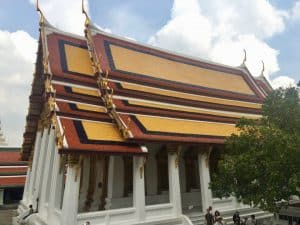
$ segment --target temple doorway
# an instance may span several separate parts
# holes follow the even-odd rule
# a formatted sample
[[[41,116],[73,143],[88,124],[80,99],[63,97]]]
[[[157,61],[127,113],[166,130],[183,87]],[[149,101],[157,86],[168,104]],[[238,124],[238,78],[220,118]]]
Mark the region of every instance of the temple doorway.
[[[192,146],[184,146],[181,152],[179,164],[180,187],[181,193],[181,199],[182,209],[183,213],[191,211],[197,211],[201,212],[202,210],[201,196],[200,179],[199,172],[198,155],[198,151],[196,147]]]

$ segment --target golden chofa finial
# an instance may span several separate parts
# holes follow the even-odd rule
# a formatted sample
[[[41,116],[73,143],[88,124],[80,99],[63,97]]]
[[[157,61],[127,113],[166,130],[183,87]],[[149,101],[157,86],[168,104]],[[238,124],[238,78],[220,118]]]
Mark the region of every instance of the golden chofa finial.
[[[86,16],[85,25],[86,27],[89,26],[90,22],[90,19],[85,9],[84,4],[84,0],[82,0],[82,13]]]
[[[242,62],[241,66],[244,66],[245,68],[246,64],[245,64],[247,60],[247,53],[245,49],[243,49],[244,54],[244,58]]]
[[[43,25],[45,21],[45,19],[44,15],[39,6],[39,0],[37,0],[36,3],[36,11],[40,13],[40,25]]]
[[[260,76],[264,76],[265,66],[263,59],[261,62],[262,62],[262,70]]]

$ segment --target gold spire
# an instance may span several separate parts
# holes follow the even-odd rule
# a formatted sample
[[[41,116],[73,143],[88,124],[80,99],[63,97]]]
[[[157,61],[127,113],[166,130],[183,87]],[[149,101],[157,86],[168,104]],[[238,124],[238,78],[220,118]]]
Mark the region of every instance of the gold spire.
[[[247,60],[247,53],[245,49],[243,49],[244,54],[244,58],[241,65],[239,65],[244,67],[247,65],[245,64]]]
[[[86,17],[85,24],[86,28],[89,24],[90,26],[90,19],[85,9],[84,4],[84,0],[82,0],[82,12]]]

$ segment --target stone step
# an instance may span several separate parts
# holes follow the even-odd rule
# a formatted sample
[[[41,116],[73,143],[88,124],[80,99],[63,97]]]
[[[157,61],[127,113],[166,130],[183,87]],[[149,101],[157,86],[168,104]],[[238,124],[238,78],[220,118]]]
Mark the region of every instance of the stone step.
[[[263,211],[256,213],[251,213],[242,215],[241,218],[242,219],[246,217],[250,218],[250,216],[254,214],[256,219],[259,221],[260,220],[268,218],[272,218],[274,215],[271,213]],[[232,217],[230,218],[225,218],[225,221],[227,225],[231,225],[233,224]]]
[[[233,224],[232,217],[235,212],[239,210],[240,214],[241,219],[242,219],[246,217],[250,217],[251,215],[255,215],[257,220],[267,219],[268,218],[272,218],[273,216],[273,214],[263,211],[258,208],[255,208],[246,207],[242,208],[236,209],[223,210],[225,211],[220,210],[221,215],[226,223],[227,225],[231,225]],[[190,218],[190,219],[194,225],[201,225],[205,224],[205,214],[201,212],[197,212],[195,211],[193,212],[189,212],[185,214]]]
[[[192,211],[190,212],[185,212],[186,216],[187,214],[189,218],[199,217],[203,217],[206,215],[202,212]],[[256,208],[244,207],[246,208],[239,208],[238,211],[242,214],[246,213],[250,211],[254,213],[257,212],[261,211],[260,209]],[[225,210],[219,210],[222,216],[222,217],[230,215],[232,216],[237,210],[238,209],[229,209]]]
[[[137,223],[131,224],[134,225],[183,225],[182,222],[182,218],[174,218],[172,219],[166,219],[148,222]],[[119,224],[121,225],[121,223]]]

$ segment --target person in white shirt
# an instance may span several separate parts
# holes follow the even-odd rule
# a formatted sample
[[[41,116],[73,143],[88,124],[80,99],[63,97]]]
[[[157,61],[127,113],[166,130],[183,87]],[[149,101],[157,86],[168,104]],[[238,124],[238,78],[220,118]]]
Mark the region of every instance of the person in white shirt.
[[[215,223],[213,224],[216,225],[225,225],[225,222],[224,222],[222,217],[220,216],[219,215],[216,219]]]

